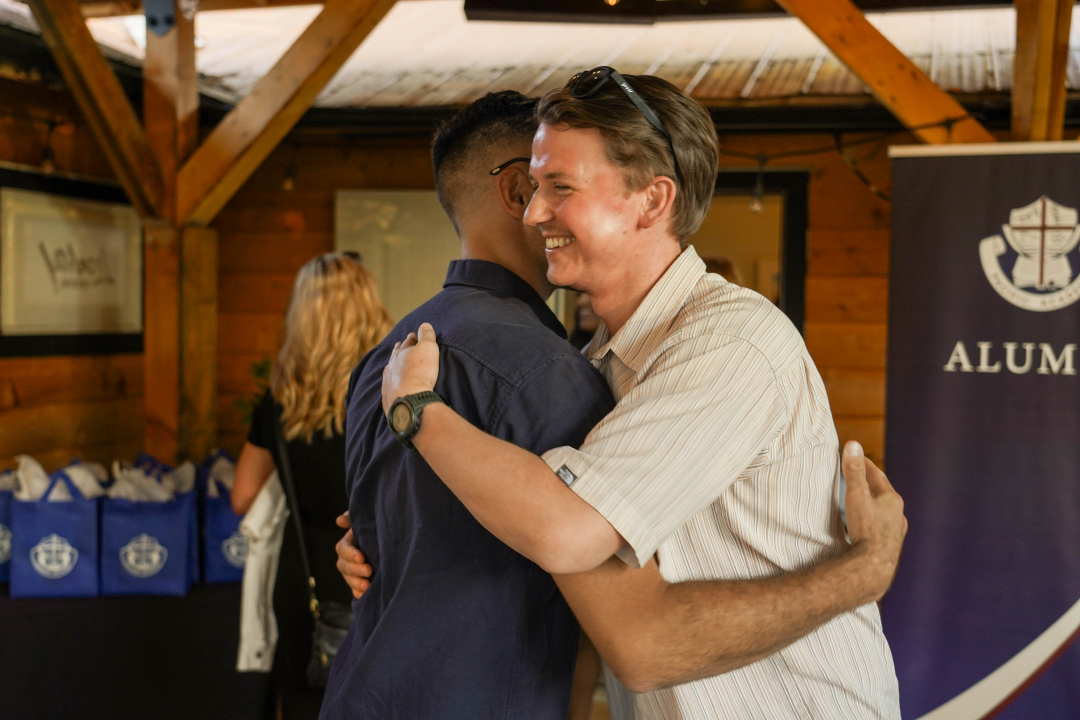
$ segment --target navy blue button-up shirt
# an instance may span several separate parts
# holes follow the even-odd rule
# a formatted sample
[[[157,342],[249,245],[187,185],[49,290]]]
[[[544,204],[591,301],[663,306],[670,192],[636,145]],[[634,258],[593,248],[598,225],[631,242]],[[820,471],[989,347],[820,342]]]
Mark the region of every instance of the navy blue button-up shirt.
[[[355,620],[332,668],[321,716],[325,720],[399,719],[414,720],[480,719],[563,720],[567,716],[579,628],[550,576],[485,530],[437,477],[418,452],[405,450],[391,435],[381,407],[381,374],[394,345],[426,320],[434,326],[440,347],[440,372],[436,391],[464,418],[485,431],[538,454],[562,445],[579,446],[592,427],[614,406],[604,378],[566,341],[563,327],[532,287],[504,268],[486,261],[464,260],[452,262],[443,290],[399,323],[390,335],[363,359],[351,377],[346,426],[346,478],[350,493],[350,517],[356,541],[375,571],[369,590],[354,604]]]

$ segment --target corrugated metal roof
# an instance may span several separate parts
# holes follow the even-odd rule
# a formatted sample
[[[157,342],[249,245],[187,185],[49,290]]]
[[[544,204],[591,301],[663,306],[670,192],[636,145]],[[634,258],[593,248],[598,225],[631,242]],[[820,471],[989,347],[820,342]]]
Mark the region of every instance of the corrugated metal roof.
[[[466,22],[462,0],[426,0],[398,3],[319,96],[317,107],[409,107],[465,104],[491,90],[512,89],[535,95],[564,83],[575,72],[605,63],[623,72],[656,74],[683,88],[705,104],[822,97],[865,96],[865,88],[799,20],[787,17],[735,19],[631,25]],[[870,21],[939,85],[952,92],[971,94],[1009,92],[1015,44],[1015,10],[1007,8],[868,14]],[[320,11],[319,5],[200,13],[197,17],[198,69],[207,81],[239,98],[248,92]],[[142,16],[93,19],[88,23],[98,42],[131,57],[142,57]],[[1080,90],[1080,23],[1073,19],[1067,87]],[[14,4],[12,0],[0,0],[0,7]]]

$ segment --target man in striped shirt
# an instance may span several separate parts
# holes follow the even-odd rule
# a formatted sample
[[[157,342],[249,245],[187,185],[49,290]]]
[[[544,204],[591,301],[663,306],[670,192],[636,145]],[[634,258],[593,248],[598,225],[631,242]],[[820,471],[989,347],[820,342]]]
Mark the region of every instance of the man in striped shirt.
[[[625,695],[609,676],[613,708],[620,718],[899,718],[895,672],[873,603],[796,628],[789,623],[803,605],[817,609],[830,592],[807,567],[833,563],[871,546],[869,557],[838,566],[833,579],[837,611],[848,608],[843,599],[870,574],[893,571],[905,528],[899,499],[880,476],[872,525],[848,528],[855,545],[848,547],[837,511],[837,439],[823,385],[798,333],[778,310],[760,296],[704,272],[704,265],[685,241],[699,226],[711,198],[719,149],[709,114],[669,83],[646,76],[626,78],[600,67],[543,98],[529,171],[536,189],[524,219],[547,237],[548,280],[589,293],[602,324],[586,354],[607,380],[618,404],[578,448],[557,447],[540,458],[480,432],[443,404],[428,404],[407,438],[476,518],[496,536],[552,573],[600,653],[637,695]],[[710,647],[701,646],[699,667],[650,668],[643,674],[635,649],[634,598],[607,598],[606,608],[586,601],[604,592],[597,574],[609,573],[612,582],[655,558],[666,581],[747,579],[731,606],[757,622],[770,616],[789,629],[784,639],[755,646],[751,638],[742,657],[709,663]],[[438,373],[438,347],[430,325],[396,351],[384,374],[383,403],[388,412],[396,399],[431,390]],[[713,608],[688,596],[685,623],[706,623]],[[784,593],[766,581],[785,574]]]

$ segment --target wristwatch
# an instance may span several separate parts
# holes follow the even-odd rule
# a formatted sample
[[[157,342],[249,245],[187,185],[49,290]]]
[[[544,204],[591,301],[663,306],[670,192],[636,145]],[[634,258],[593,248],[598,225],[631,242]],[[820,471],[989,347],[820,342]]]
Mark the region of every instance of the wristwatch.
[[[392,433],[396,439],[409,449],[415,449],[411,440],[420,429],[422,412],[424,407],[432,403],[446,403],[437,393],[430,391],[425,391],[418,393],[401,397],[393,402],[387,416],[387,420]]]

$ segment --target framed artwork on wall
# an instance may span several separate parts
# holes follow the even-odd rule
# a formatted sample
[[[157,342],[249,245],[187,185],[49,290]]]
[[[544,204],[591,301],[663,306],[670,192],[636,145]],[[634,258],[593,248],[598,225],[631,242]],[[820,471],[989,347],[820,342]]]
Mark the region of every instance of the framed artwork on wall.
[[[25,178],[26,174],[0,170],[0,356],[137,352],[142,349],[143,309],[142,227],[135,211],[117,195],[118,188],[74,181],[50,182],[51,178]]]

